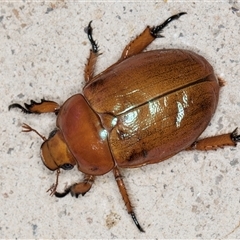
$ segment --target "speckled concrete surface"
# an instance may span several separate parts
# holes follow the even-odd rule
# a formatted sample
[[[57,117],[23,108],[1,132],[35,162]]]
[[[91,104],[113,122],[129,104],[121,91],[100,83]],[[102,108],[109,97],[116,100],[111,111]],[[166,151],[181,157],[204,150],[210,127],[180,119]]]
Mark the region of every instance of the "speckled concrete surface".
[[[143,3],[78,3],[63,1],[40,1],[32,4],[26,1],[10,2],[1,2],[0,11],[0,74],[1,84],[0,93],[1,97],[0,128],[1,135],[0,144],[0,193],[0,238],[149,238],[209,238],[213,239],[240,238],[240,183],[239,161],[240,146],[211,152],[183,152],[163,163],[130,170],[124,170],[125,182],[135,208],[136,214],[146,233],[139,233],[126,211],[111,172],[98,178],[89,193],[78,199],[68,196],[62,199],[51,198],[46,191],[55,180],[55,174],[44,167],[39,156],[39,148],[42,140],[34,134],[21,133],[21,123],[26,122],[46,136],[55,126],[55,116],[48,114],[40,116],[23,114],[19,110],[8,112],[8,105],[14,102],[24,103],[33,99],[38,101],[42,98],[54,100],[61,103],[70,96],[80,91],[83,85],[83,70],[90,47],[83,29],[93,19],[94,36],[97,40],[103,53],[97,64],[97,72],[101,71],[118,59],[124,46],[148,25],[157,25],[168,17],[181,11],[189,13],[167,27],[164,32],[165,38],[156,40],[148,49],[165,48],[178,48],[191,49],[204,55],[214,67],[217,74],[227,81],[227,85],[222,89],[218,108],[215,115],[203,136],[208,136],[232,131],[236,126],[240,127],[240,66],[240,3],[232,1],[193,2],[187,1],[176,2],[170,1]],[[75,170],[60,175],[60,188],[81,179],[82,175]]]

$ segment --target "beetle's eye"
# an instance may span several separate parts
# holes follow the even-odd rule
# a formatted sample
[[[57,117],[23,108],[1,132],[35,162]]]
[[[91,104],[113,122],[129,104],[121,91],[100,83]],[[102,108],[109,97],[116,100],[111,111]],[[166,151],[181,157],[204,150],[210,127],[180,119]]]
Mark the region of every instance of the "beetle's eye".
[[[59,130],[55,129],[54,130],[50,132],[48,139],[52,138],[56,133],[56,132]]]
[[[71,170],[74,166],[74,165],[67,163],[64,164],[60,167],[65,170]]]

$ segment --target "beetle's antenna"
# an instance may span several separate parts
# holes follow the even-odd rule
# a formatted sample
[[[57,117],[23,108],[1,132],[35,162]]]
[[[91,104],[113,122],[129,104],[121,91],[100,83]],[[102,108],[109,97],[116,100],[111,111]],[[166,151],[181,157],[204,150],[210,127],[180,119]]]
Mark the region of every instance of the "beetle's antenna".
[[[60,171],[61,170],[57,169],[56,177],[56,181],[55,184],[54,184],[45,192],[49,192],[50,190],[50,196],[56,195],[55,194],[58,184],[58,181],[60,173]]]
[[[183,12],[179,13],[170,17],[162,23],[162,24],[152,28],[151,31],[152,36],[156,38],[159,37],[164,37],[158,32],[161,32],[171,21],[176,20],[181,16],[187,14],[186,12]]]
[[[46,141],[47,140],[45,136],[41,135],[38,131],[32,128],[28,125],[25,123],[23,123],[22,128],[23,128],[22,132],[29,132],[33,131],[34,132],[44,140],[42,141]]]

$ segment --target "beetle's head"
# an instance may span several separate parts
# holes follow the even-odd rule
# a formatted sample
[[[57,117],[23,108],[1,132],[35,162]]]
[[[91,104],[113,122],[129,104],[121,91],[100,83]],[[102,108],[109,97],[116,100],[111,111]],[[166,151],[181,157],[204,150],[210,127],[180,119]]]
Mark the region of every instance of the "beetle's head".
[[[69,170],[73,168],[76,163],[76,161],[72,154],[69,150],[67,145],[64,140],[64,139],[60,130],[56,129],[49,134],[49,138],[43,142],[42,146],[41,147],[41,157],[44,164],[47,168],[53,171],[57,170],[57,169],[61,168],[65,170]]]

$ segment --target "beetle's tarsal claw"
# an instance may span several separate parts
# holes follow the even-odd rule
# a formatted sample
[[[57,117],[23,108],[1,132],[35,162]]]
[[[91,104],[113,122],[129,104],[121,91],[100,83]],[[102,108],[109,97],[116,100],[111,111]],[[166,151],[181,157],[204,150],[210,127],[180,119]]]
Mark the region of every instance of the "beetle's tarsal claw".
[[[145,232],[141,226],[140,225],[136,217],[134,212],[131,212],[130,214],[135,224],[140,231],[141,232]]]
[[[14,103],[14,104],[9,105],[8,110],[11,110],[13,108],[19,108],[22,112],[27,114],[31,114],[32,112],[27,109],[26,109],[19,104],[18,103]]]
[[[161,24],[155,27],[151,28],[151,35],[156,38],[161,37],[161,35],[159,35],[159,31],[160,33],[171,21],[176,20],[181,16],[187,14],[186,12],[183,12],[179,13],[170,17]]]
[[[91,26],[92,21],[90,21],[88,26],[85,31],[87,32],[88,38],[92,46],[92,51],[95,53],[97,53],[99,49],[99,47],[95,40],[93,38],[92,34],[92,30],[93,30]]]
[[[157,33],[156,36],[156,38],[164,38],[166,36],[164,36],[159,33]]]
[[[55,196],[59,198],[62,198],[69,194],[71,190],[71,186],[67,188],[63,191],[65,192],[60,193],[56,191],[54,193]]]
[[[238,128],[236,128],[231,134],[231,140],[232,138],[233,142],[238,143],[236,142],[240,142],[240,135],[238,135],[238,130],[237,132]]]

